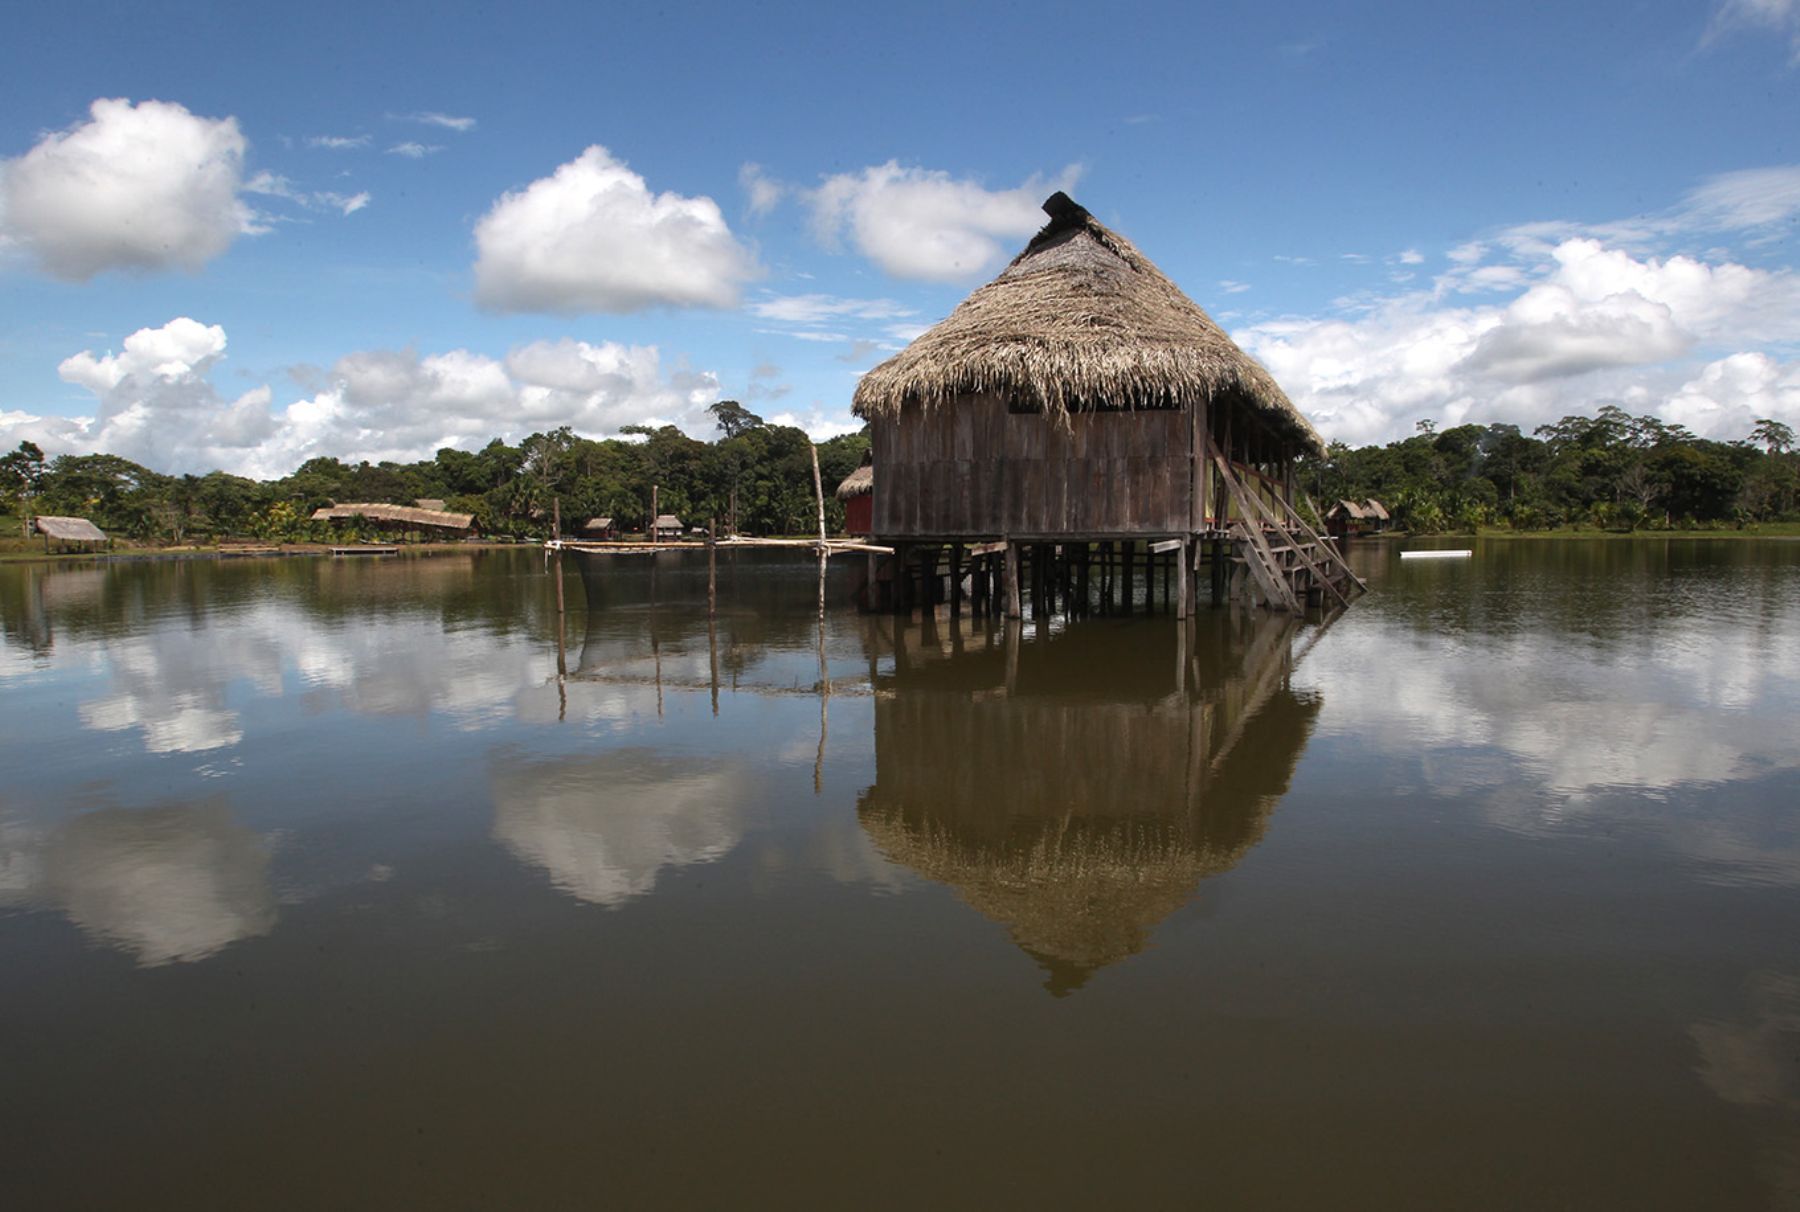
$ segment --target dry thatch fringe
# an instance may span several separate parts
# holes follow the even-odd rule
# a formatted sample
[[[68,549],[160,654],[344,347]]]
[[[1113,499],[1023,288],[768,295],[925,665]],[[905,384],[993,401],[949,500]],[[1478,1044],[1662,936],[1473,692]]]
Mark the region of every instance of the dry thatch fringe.
[[[1007,928],[1016,943],[1028,951],[1090,969],[1121,960],[1144,949],[1153,928],[1190,899],[1200,878],[1230,869],[1255,841],[1220,849],[1173,829],[1128,824],[1066,832],[1050,826],[1028,844],[1016,847],[970,844],[936,823],[909,824],[898,809],[878,809],[862,813],[862,825],[885,855],[932,879],[953,887],[972,908]]]
[[[1230,398],[1249,403],[1312,453],[1323,454],[1324,443],[1267,372],[1232,342],[1210,317],[1132,245],[1059,193],[1045,204],[1053,219],[996,279],[975,291],[948,316],[901,352],[862,376],[852,410],[863,417],[895,416],[908,401],[930,409],[967,395],[995,394],[1068,425],[1068,413],[1098,406],[1117,409],[1189,408],[1201,401]]]

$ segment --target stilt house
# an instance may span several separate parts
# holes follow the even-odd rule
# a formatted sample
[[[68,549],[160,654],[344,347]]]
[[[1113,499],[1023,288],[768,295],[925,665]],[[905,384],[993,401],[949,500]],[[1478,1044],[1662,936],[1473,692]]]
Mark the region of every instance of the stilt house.
[[[873,500],[872,532],[878,541],[914,544],[1125,544],[1179,545],[1183,603],[1205,539],[1216,540],[1212,558],[1252,566],[1254,584],[1267,604],[1294,610],[1318,581],[1349,580],[1348,568],[1327,573],[1316,535],[1304,538],[1294,507],[1296,461],[1325,453],[1320,437],[1270,376],[1138,250],[1060,192],[1043,206],[1051,220],[1005,270],[900,353],[864,375],[854,396],[854,412],[868,420],[881,488]]]

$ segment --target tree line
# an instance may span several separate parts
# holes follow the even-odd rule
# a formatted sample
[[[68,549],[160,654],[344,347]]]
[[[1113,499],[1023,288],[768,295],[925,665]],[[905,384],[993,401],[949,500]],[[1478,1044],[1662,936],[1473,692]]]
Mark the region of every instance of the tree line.
[[[800,428],[769,424],[737,402],[725,400],[708,408],[719,429],[716,441],[699,441],[672,427],[625,426],[626,439],[584,439],[566,427],[533,435],[512,446],[497,438],[476,452],[446,448],[419,462],[347,462],[328,457],[313,458],[282,479],[259,481],[218,471],[203,475],[164,475],[115,455],[64,455],[48,460],[31,442],[0,458],[0,503],[9,513],[84,516],[109,532],[149,543],[184,544],[243,537],[276,542],[333,541],[363,530],[354,523],[313,522],[313,510],[334,503],[409,503],[441,499],[449,511],[473,514],[478,530],[489,536],[544,537],[559,511],[567,533],[594,517],[613,516],[620,531],[643,531],[655,511],[679,517],[687,526],[734,525],[741,534],[815,533],[817,522],[810,439]],[[817,446],[829,528],[842,529],[844,511],[832,491],[860,462],[869,444],[865,433],[834,438]]]
[[[1568,416],[1526,434],[1512,424],[1467,424],[1440,431],[1426,420],[1409,439],[1354,449],[1332,442],[1324,459],[1302,472],[1301,481],[1327,510],[1336,499],[1380,499],[1400,529],[1421,533],[1503,526],[1518,530],[1549,530],[1567,526],[1625,530],[1703,528],[1796,518],[1800,468],[1793,429],[1777,420],[1759,419],[1747,437],[1732,443],[1698,438],[1684,427],[1607,405],[1594,416]]]
[[[285,478],[262,482],[217,471],[202,476],[161,474],[115,455],[63,455],[49,460],[31,442],[0,458],[0,503],[9,513],[88,516],[105,530],[145,542],[181,544],[239,537],[286,542],[339,540],[356,526],[310,520],[315,508],[337,502],[405,502],[440,498],[451,511],[472,513],[483,534],[524,538],[548,535],[557,507],[569,532],[591,517],[612,516],[621,531],[643,530],[654,507],[694,527],[713,519],[746,534],[805,534],[817,527],[809,437],[797,428],[769,424],[733,400],[709,408],[719,431],[714,441],[695,440],[672,426],[625,428],[628,439],[583,439],[564,427],[509,445],[497,439],[475,452],[446,448],[414,464],[310,459]],[[1418,533],[1497,526],[1528,530],[1589,526],[1615,529],[1707,527],[1796,518],[1800,464],[1791,427],[1766,418],[1735,443],[1701,439],[1677,425],[1606,406],[1594,417],[1570,416],[1527,434],[1511,424],[1467,424],[1440,431],[1425,421],[1409,439],[1354,449],[1338,442],[1302,469],[1300,481],[1323,509],[1336,499],[1383,500],[1399,527]],[[817,445],[829,529],[841,530],[844,513],[832,490],[860,462],[869,446],[866,430]]]

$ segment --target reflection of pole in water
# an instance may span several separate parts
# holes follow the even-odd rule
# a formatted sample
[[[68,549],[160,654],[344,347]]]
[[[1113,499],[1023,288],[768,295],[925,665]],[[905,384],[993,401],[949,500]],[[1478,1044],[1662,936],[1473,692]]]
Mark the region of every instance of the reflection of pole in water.
[[[831,689],[825,645],[825,620],[821,613],[818,629],[818,655],[820,674],[820,733],[814,773],[815,795],[822,793],[822,769],[827,735],[828,703]]]
[[[655,684],[657,696],[657,712],[659,719],[663,717],[664,709],[660,657],[660,641],[657,631],[658,609],[656,566],[658,555],[653,552],[650,557],[651,561],[650,582],[650,635],[653,658]]]
[[[555,580],[557,611],[557,681],[559,700],[559,722],[566,718],[567,695],[566,686],[567,669],[566,656],[566,616],[565,593],[561,552],[557,551],[553,561],[553,575]]]
[[[711,705],[713,717],[717,717],[719,712],[719,685],[717,640],[715,620],[709,616],[708,623]]]

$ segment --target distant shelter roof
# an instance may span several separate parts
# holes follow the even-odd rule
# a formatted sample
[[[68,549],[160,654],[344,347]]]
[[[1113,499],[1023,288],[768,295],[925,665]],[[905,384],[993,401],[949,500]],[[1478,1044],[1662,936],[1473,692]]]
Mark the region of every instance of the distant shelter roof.
[[[874,488],[874,473],[872,463],[865,462],[853,471],[841,482],[836,490],[836,497],[841,500],[847,500],[872,493]]]
[[[459,513],[383,503],[343,503],[317,509],[311,516],[313,520],[347,520],[359,516],[369,521],[397,523],[418,527],[458,530],[467,530],[473,527],[474,517],[473,513]]]
[[[86,518],[51,516],[37,516],[34,523],[38,532],[46,537],[60,541],[105,542],[108,538],[96,525]]]

